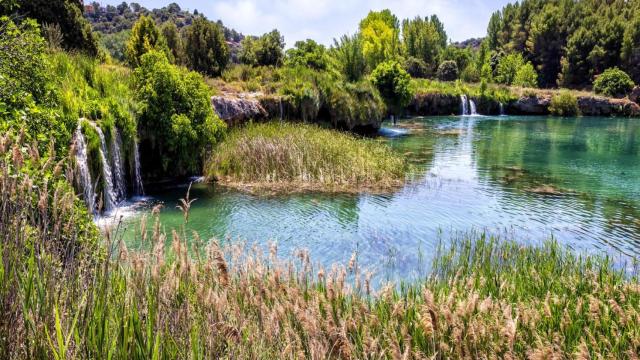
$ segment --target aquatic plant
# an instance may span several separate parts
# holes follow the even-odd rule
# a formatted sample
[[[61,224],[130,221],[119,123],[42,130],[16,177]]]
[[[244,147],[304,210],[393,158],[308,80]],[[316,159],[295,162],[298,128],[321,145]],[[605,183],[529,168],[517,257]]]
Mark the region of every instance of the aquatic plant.
[[[310,125],[281,123],[251,124],[243,128],[232,131],[216,148],[205,167],[206,176],[210,179],[217,179],[228,184],[238,186],[255,186],[267,188],[285,187],[290,190],[309,188],[316,188],[320,190],[350,190],[368,188],[385,188],[403,183],[407,166],[405,160],[384,144],[371,140],[359,139],[347,134]]]

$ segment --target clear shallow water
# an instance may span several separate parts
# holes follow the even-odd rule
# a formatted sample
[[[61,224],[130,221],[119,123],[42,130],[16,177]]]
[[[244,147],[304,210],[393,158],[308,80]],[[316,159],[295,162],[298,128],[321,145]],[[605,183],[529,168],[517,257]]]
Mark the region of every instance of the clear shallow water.
[[[190,198],[197,198],[191,208],[187,230],[196,230],[203,239],[218,238],[224,241],[244,241],[265,245],[277,240],[280,255],[287,255],[297,248],[309,249],[312,259],[327,265],[337,262],[347,263],[353,252],[358,251],[359,264],[375,271],[379,279],[413,279],[425,274],[436,243],[464,233],[484,231],[518,239],[523,242],[537,242],[553,236],[563,243],[582,251],[628,256],[640,255],[640,119],[515,117],[443,117],[419,118],[398,122],[397,128],[383,131],[387,137],[382,139],[409,158],[418,170],[418,180],[391,194],[329,195],[315,193],[275,196],[255,196],[204,184],[193,184]],[[130,247],[139,246],[136,239],[137,224],[142,213],[149,213],[152,206],[160,202],[165,204],[160,220],[167,231],[183,226],[182,213],[175,207],[178,200],[186,194],[186,186],[150,195],[153,200],[138,207],[127,207],[128,216],[124,222],[124,238]]]

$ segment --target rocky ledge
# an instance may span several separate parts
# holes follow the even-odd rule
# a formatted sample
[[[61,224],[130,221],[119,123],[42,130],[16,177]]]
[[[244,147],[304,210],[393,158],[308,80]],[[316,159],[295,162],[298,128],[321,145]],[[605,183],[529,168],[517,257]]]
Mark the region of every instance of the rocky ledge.
[[[228,126],[236,126],[247,122],[250,120],[262,120],[269,117],[269,113],[262,106],[256,94],[240,94],[236,95],[231,95],[213,96],[211,100],[214,110],[220,118],[226,122]]]
[[[577,100],[580,113],[584,116],[640,116],[640,106],[636,103],[627,98],[619,99],[608,98],[596,96],[578,96]],[[549,114],[549,108],[551,103],[552,95],[548,94],[543,95],[525,96],[507,105],[506,112],[513,115],[544,115]]]

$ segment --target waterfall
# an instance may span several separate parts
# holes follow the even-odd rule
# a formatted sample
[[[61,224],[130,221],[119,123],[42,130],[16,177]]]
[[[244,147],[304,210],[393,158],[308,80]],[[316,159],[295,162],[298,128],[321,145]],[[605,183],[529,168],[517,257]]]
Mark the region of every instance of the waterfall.
[[[114,134],[111,140],[111,156],[113,171],[113,180],[115,193],[118,200],[125,199],[127,195],[127,191],[125,178],[124,171],[124,166],[122,154],[122,141],[119,130],[114,127]]]
[[[284,110],[283,107],[282,97],[279,98],[279,103],[280,121],[283,121]]]
[[[134,183],[134,190],[135,194],[139,196],[144,195],[144,191],[142,179],[141,174],[140,162],[139,149],[138,142],[134,142],[134,178],[135,176]]]
[[[470,113],[469,115],[478,115],[477,111],[476,110],[476,105],[474,101],[470,99],[469,101]]]
[[[465,116],[468,115],[469,115],[468,103],[468,99],[466,95],[460,95],[461,103],[461,115]]]
[[[79,184],[82,188],[85,203],[92,213],[95,211],[95,194],[92,183],[91,176],[88,165],[87,147],[85,138],[79,121],[74,137],[74,141],[76,150],[76,155],[77,168],[79,175]]]
[[[100,155],[102,166],[102,172],[104,183],[103,195],[104,197],[103,206],[104,210],[108,212],[116,206],[117,196],[114,190],[113,177],[110,164],[107,158],[107,152],[106,143],[104,135],[102,131],[98,126],[91,122],[89,122],[97,132],[99,136],[101,144],[100,151]]]
[[[504,107],[503,103],[500,102],[499,105],[500,116],[504,116],[505,115],[504,111]]]

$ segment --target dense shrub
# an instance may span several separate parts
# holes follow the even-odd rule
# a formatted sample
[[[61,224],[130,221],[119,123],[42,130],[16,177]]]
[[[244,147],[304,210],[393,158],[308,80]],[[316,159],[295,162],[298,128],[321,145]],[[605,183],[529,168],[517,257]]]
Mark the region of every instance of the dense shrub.
[[[634,88],[634,83],[626,73],[616,67],[605,70],[600,76],[599,74],[594,83],[594,90],[596,93],[614,97],[622,97],[628,94]]]
[[[426,78],[431,75],[428,65],[421,59],[414,57],[408,57],[404,63],[404,69],[414,78]]]
[[[170,64],[164,54],[156,51],[152,51],[141,57],[141,65],[134,73],[136,98],[141,102],[138,129],[149,165],[145,170],[151,176],[162,176],[169,174],[176,176],[200,173],[203,156],[222,134],[225,125],[214,113],[211,106],[209,89],[204,83],[202,76]]]
[[[448,60],[441,63],[437,70],[437,78],[442,81],[453,81],[458,79],[458,67],[456,62],[452,60]]]
[[[513,81],[513,85],[522,87],[537,88],[538,86],[538,75],[531,63],[526,63],[519,68],[516,73]]]
[[[563,91],[558,94],[552,97],[551,102],[549,109],[550,113],[557,116],[564,116],[566,117],[579,115],[579,109],[577,99],[574,95],[567,91]]]
[[[389,110],[397,114],[403,110],[401,109],[410,102],[412,94],[409,86],[410,80],[410,76],[401,66],[398,62],[393,60],[380,63],[374,70],[371,75],[371,81],[378,90],[388,106]]]
[[[292,49],[287,50],[286,55],[287,57],[285,63],[289,66],[306,66],[318,70],[326,70],[328,66],[328,59],[325,47],[308,38],[306,41],[297,41]]]

